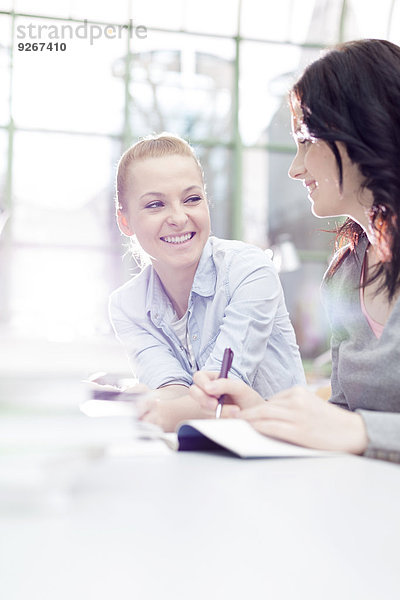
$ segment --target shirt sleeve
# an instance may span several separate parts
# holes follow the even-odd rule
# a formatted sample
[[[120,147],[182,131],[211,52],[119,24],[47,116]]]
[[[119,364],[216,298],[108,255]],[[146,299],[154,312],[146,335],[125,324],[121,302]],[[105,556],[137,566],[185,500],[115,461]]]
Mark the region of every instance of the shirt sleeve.
[[[174,355],[170,346],[158,336],[149,331],[145,327],[128,316],[120,305],[118,295],[113,294],[110,299],[109,308],[110,319],[117,338],[124,346],[134,373],[140,382],[153,389],[170,384],[179,384],[190,386],[192,382],[192,377],[182,366],[179,361]]]
[[[278,275],[273,265],[261,249],[255,247],[250,249],[245,253],[236,254],[228,266],[229,271],[226,278],[229,283],[229,290],[230,300],[225,310],[225,314],[214,347],[203,368],[204,370],[219,371],[221,366],[221,358],[226,347],[230,347],[234,353],[234,358],[230,374],[234,377],[241,379],[252,386],[259,365],[264,358],[266,346],[273,327],[277,312],[283,297],[283,293]]]

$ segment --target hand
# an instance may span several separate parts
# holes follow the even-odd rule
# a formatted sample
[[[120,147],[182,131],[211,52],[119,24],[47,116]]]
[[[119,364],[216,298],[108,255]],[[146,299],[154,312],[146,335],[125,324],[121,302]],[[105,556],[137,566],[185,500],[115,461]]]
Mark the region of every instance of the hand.
[[[179,421],[190,417],[187,412],[188,407],[186,399],[188,399],[188,387],[180,384],[176,384],[172,383],[151,391],[146,397],[139,400],[136,405],[137,414],[140,420],[154,424],[168,432],[174,432]]]
[[[186,418],[185,407],[185,397],[180,397],[168,400],[155,397],[146,400],[139,406],[139,420],[156,425],[167,432],[174,432],[178,422]]]
[[[153,397],[146,400],[139,405],[139,420],[154,424],[160,427],[167,432],[174,432],[181,421],[192,419],[211,419],[215,418],[215,410],[204,409],[188,395],[175,398],[164,399],[156,397],[156,390]],[[228,414],[227,407],[223,407],[222,417],[233,416]]]
[[[342,451],[361,455],[366,449],[368,442],[367,434],[362,417],[356,413],[345,410],[323,400],[302,386],[296,386],[271,397],[266,403],[241,411],[237,416],[246,420],[257,430],[262,433],[279,439],[315,449]]]
[[[245,383],[240,380],[234,379],[219,378],[217,372],[198,371],[194,375],[193,379],[194,383],[190,388],[189,392],[192,399],[198,403],[203,409],[215,412],[218,403],[218,399],[222,394],[226,394],[224,401],[223,411],[221,416],[228,417],[232,417],[236,415],[239,409],[249,408],[256,405],[265,403],[262,397]]]

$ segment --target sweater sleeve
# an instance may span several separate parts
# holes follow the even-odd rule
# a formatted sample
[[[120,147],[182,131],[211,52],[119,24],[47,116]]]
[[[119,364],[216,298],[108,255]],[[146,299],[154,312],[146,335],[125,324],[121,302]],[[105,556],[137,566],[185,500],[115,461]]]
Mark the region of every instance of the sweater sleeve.
[[[400,462],[400,413],[385,412],[357,409],[356,412],[360,414],[364,421],[366,427],[368,439],[368,447],[364,454],[367,457],[389,460],[395,462]]]
[[[343,408],[348,409],[348,404],[339,384],[338,375],[338,362],[339,342],[332,335],[331,342],[332,370],[331,375],[331,383],[332,395],[329,401]]]

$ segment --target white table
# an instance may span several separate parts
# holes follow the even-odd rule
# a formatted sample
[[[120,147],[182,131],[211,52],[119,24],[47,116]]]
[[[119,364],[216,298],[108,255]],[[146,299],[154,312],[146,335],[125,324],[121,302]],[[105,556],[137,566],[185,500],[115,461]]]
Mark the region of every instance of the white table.
[[[87,465],[82,481],[62,511],[3,507],[0,523],[0,592],[2,600],[109,600],[252,599],[265,598],[276,600],[396,600],[400,597],[400,466],[356,457],[244,460],[227,456],[197,453],[173,453],[159,456],[99,459]]]

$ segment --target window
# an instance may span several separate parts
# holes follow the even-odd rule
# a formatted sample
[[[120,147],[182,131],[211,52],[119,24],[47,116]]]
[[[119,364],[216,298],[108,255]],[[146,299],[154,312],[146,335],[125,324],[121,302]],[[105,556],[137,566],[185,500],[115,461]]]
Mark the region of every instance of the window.
[[[204,166],[211,204],[213,231],[218,236],[240,238],[265,247],[278,244],[287,235],[298,251],[303,266],[295,273],[281,273],[289,307],[304,356],[313,357],[327,347],[328,327],[319,316],[318,286],[331,250],[331,238],[320,231],[334,225],[313,219],[301,188],[286,177],[295,147],[289,133],[289,116],[286,95],[292,81],[326,44],[357,37],[386,37],[395,41],[399,34],[400,0],[383,0],[378,5],[371,0],[283,0],[274,4],[250,0],[221,0],[216,11],[214,1],[172,0],[166,4],[160,0],[107,2],[65,0],[55,3],[48,0],[2,0],[0,18],[0,226],[0,313],[3,324],[14,333],[54,339],[72,339],[111,334],[107,316],[108,293],[130,276],[132,269],[114,219],[114,170],[121,152],[134,140],[153,131],[169,130],[188,138],[196,148]],[[18,50],[20,43],[53,43],[53,49]],[[54,45],[66,43],[65,51]]]

